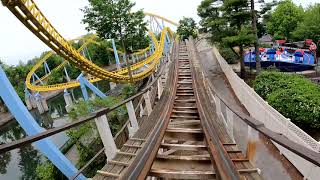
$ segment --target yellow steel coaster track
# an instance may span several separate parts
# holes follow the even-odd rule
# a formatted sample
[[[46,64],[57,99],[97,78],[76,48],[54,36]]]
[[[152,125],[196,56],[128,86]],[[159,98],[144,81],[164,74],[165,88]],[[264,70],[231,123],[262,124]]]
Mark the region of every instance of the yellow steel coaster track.
[[[27,81],[31,82],[31,78],[33,74],[37,71],[48,58],[54,54],[54,53],[55,52],[51,51],[47,53],[46,54],[46,55],[36,63],[35,68],[32,68],[28,75],[26,79],[26,83],[27,85]],[[93,39],[97,38],[96,37],[96,35],[91,35],[88,37],[75,39],[71,41],[79,40],[83,40],[84,42],[81,46],[77,51],[80,52],[88,45],[92,43],[99,45],[101,44]],[[34,82],[33,83],[33,84],[37,84],[41,81],[43,81],[48,78],[51,74],[52,73],[59,70],[65,66],[65,65],[69,62],[65,60],[59,65],[53,69],[47,74]],[[134,56],[137,56],[143,54],[149,50],[150,48],[150,46],[144,49],[141,49],[130,55]],[[113,52],[113,49],[111,48],[105,49]],[[119,55],[124,53],[118,50]],[[35,90],[32,85],[31,90]]]
[[[149,67],[142,72],[133,75],[131,80],[128,75],[122,75],[128,72],[126,67],[115,72],[110,72],[96,65],[81,55],[79,51],[75,50],[57,31],[50,23],[32,0],[2,0],[3,4],[30,30],[40,39],[56,52],[56,53],[75,65],[85,72],[94,76],[95,78],[89,79],[93,82],[103,79],[119,83],[126,83],[132,81],[138,81],[151,74],[155,67],[155,61],[157,64],[162,54],[164,46],[165,33],[169,32],[172,38],[172,32],[166,28],[163,30],[160,42],[160,47],[154,35],[150,33],[155,45],[155,53],[145,60],[131,66],[132,70],[138,69],[146,64],[153,62]],[[26,85],[30,89],[37,91],[47,91],[68,88],[79,86],[77,82],[66,83],[62,84],[39,87],[34,86],[30,82],[31,76],[28,76]],[[59,69],[65,64],[63,63],[57,67]],[[38,67],[34,66],[33,71],[35,71]],[[47,58],[51,56],[51,52],[47,57]]]

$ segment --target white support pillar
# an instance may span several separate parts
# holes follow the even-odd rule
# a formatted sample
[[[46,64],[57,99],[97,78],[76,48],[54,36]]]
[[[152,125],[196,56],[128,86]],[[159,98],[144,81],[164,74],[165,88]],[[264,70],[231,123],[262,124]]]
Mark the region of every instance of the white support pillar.
[[[106,115],[103,115],[103,116],[96,118],[95,117],[95,122],[98,129],[99,134],[105,148],[105,153],[107,157],[108,160],[110,160],[114,158],[118,150],[114,141],[111,131]]]
[[[147,92],[143,94],[144,99],[146,104],[146,110],[147,108],[148,117],[150,115],[152,111],[152,107],[150,99],[150,91],[148,90]]]
[[[32,110],[33,108],[31,102],[31,97],[30,96],[25,98],[26,105],[28,110]]]
[[[134,108],[132,101],[131,101],[127,103],[126,104],[127,110],[130,122],[130,125],[128,126],[129,130],[129,137],[132,137],[136,132],[139,128],[139,127],[136,116]]]
[[[73,100],[72,102],[71,94],[67,92],[68,93],[64,93],[64,99],[66,104],[65,108],[68,113],[70,112],[73,105]]]
[[[33,96],[30,97],[30,102],[33,108],[37,108],[36,100],[37,99]]]
[[[43,108],[45,112],[49,111],[49,106],[48,108],[47,102],[45,98],[41,97],[41,101]]]
[[[144,114],[144,109],[142,103],[139,105],[140,112],[139,115],[140,115],[140,119]]]
[[[37,98],[36,101],[36,105],[38,110],[40,114],[43,114],[45,111],[42,105],[42,102],[40,98]]]
[[[110,89],[112,90],[116,88],[116,83],[112,82],[110,82]]]
[[[160,99],[163,91],[163,89],[161,77],[159,77],[157,81],[158,90],[157,88],[158,92],[158,99]]]

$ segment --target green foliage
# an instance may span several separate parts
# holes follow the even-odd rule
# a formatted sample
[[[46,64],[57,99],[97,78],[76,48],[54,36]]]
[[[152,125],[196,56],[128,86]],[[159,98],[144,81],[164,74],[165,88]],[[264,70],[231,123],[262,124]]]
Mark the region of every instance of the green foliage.
[[[241,76],[244,76],[245,69],[244,65],[243,54],[243,50],[244,46],[252,45],[256,39],[254,33],[250,24],[251,22],[251,11],[249,8],[247,0],[227,0],[223,1],[217,0],[203,0],[198,8],[198,14],[202,19],[200,22],[203,28],[202,31],[206,32],[211,35],[210,39],[212,43],[217,43],[227,47],[232,48],[236,46],[239,47],[239,57],[241,64]]]
[[[136,87],[134,85],[128,84],[130,85],[125,85],[122,90],[122,93],[121,93],[124,97],[126,99],[134,95],[137,91]]]
[[[219,47],[219,52],[222,56],[229,64],[233,64],[238,62],[238,57],[232,49],[228,47]]]
[[[14,66],[10,66],[4,65],[4,70],[9,80],[17,92],[17,93],[22,100],[24,101],[25,80],[26,77],[28,72],[31,70],[32,66],[33,65],[18,64],[20,65]]]
[[[303,20],[298,23],[298,26],[294,32],[292,32],[292,35],[295,40],[300,40],[302,41],[306,39],[313,39],[314,42],[318,42],[319,39],[320,41],[320,4],[316,4],[313,6],[308,7],[304,14],[303,19]]]
[[[286,39],[290,39],[291,38],[290,33],[293,32],[298,25],[298,21],[299,23],[303,18],[303,14],[304,12],[302,8],[296,5],[290,0],[285,0],[281,2],[280,2],[273,13],[272,13],[270,18],[267,24],[267,32],[275,36],[275,39],[279,39],[285,37]]]
[[[52,71],[50,75],[47,79],[47,84],[50,85],[61,83],[66,82],[64,78],[64,76],[63,71]]]
[[[87,30],[93,30],[97,32],[100,38],[105,39],[109,39],[114,38],[124,43],[120,45],[127,51],[132,51],[132,49],[141,49],[146,47],[148,43],[145,38],[145,35],[147,31],[147,24],[144,20],[144,13],[140,10],[134,13],[132,9],[134,7],[135,3],[130,2],[130,0],[89,0],[90,5],[81,10],[84,12],[84,16],[83,23],[87,24]]]
[[[57,173],[57,169],[55,167],[50,161],[46,160],[46,161],[37,166],[36,171],[37,177],[42,180],[54,180],[57,178],[55,178]]]
[[[190,35],[191,37],[196,38],[198,34],[197,35],[197,30],[196,23],[193,18],[182,17],[184,18],[179,21],[179,25],[177,29],[177,34],[179,34],[182,40],[188,39]]]
[[[256,92],[262,97],[273,107],[286,117],[291,119],[294,123],[303,128],[320,128],[320,87],[317,85],[306,79],[302,76],[282,73],[280,72],[274,72],[264,72],[260,75],[257,78],[253,83],[253,86]]]

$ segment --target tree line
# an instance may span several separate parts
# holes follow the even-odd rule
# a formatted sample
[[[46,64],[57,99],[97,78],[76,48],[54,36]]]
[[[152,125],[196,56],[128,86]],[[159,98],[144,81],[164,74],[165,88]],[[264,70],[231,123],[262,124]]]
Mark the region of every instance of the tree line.
[[[262,46],[257,39],[264,35],[269,34],[273,36],[274,40],[284,39],[288,41],[302,41],[306,39],[313,39],[313,41],[317,43],[320,37],[320,4],[316,3],[304,9],[300,6],[294,4],[291,0],[287,0],[266,2],[263,0],[256,1],[252,0],[203,0],[198,7],[198,14],[201,18],[200,25],[200,32],[210,35],[210,41],[218,46],[221,51],[223,56],[225,55],[231,62],[235,58],[240,60],[241,68],[241,76],[245,76],[244,56],[244,48],[254,46],[255,48],[257,58],[257,75],[262,70],[258,56],[258,49]]]

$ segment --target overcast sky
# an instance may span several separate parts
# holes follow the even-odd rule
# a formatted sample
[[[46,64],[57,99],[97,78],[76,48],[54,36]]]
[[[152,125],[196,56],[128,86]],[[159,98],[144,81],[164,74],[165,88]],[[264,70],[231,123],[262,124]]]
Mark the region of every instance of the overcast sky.
[[[25,62],[33,57],[38,56],[44,51],[50,49],[43,43],[25,27],[20,22],[8,9],[0,5],[0,59],[6,63],[12,65],[18,64],[19,61]],[[81,22],[83,15],[80,9],[88,4],[88,0],[56,0],[52,1],[44,0],[34,0],[45,15],[57,30],[67,39],[72,39],[78,37],[87,33],[84,27],[85,27]],[[137,3],[135,9],[143,9],[147,12],[151,12],[168,18],[169,19],[177,22],[184,16],[192,17],[198,21],[200,19],[197,15],[197,6],[200,4],[201,0],[133,0]],[[294,0],[297,4],[301,4],[305,7],[309,4],[315,2],[320,2],[320,0]],[[63,4],[63,7],[58,5]]]

